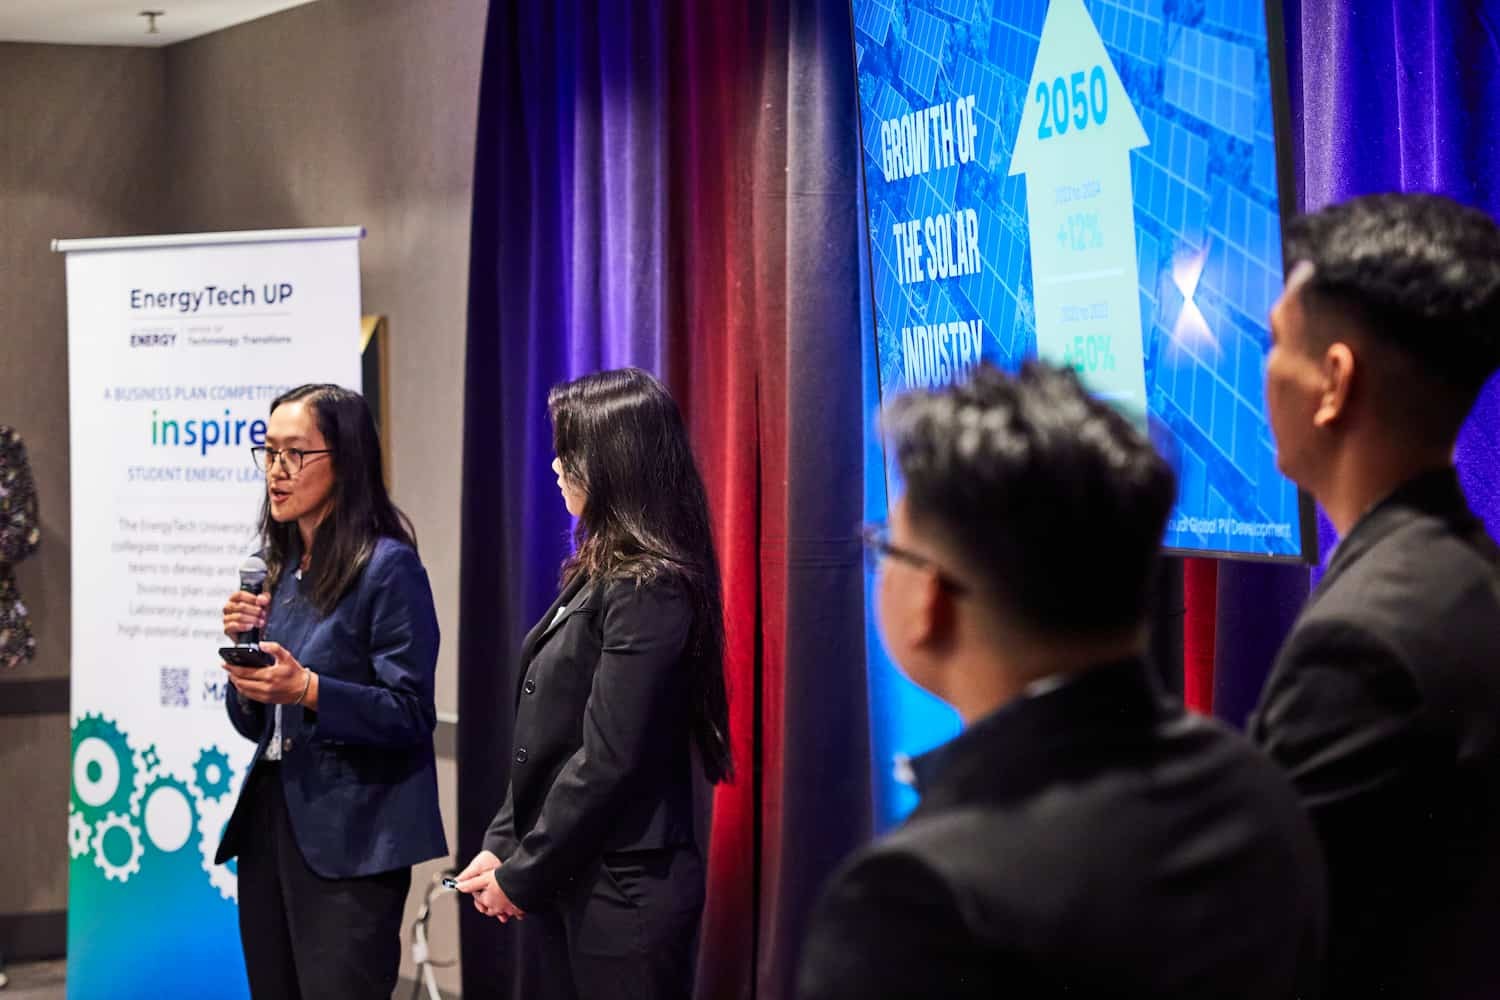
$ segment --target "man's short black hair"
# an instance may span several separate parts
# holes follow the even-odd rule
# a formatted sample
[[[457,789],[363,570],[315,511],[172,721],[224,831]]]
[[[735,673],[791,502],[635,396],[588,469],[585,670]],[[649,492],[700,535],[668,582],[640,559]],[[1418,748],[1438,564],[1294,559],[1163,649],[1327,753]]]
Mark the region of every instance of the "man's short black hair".
[[[1031,361],[1013,378],[986,363],[961,383],[939,389],[912,391],[888,403],[883,425],[902,478],[908,519],[947,550],[956,570],[1023,627],[1047,637],[1098,637],[1116,634],[1144,623],[1163,530],[1177,490],[1173,469],[1123,415],[1090,395],[1073,371]]]
[[[1500,229],[1488,214],[1439,195],[1388,193],[1354,198],[1295,219],[1287,228],[1284,255],[1289,264],[1308,260],[1315,270],[1304,290],[1311,293],[1313,308],[1330,307],[1345,311],[1377,341],[1396,349],[1419,371],[1429,376],[1452,398],[1461,419],[1491,374],[1500,366]]]

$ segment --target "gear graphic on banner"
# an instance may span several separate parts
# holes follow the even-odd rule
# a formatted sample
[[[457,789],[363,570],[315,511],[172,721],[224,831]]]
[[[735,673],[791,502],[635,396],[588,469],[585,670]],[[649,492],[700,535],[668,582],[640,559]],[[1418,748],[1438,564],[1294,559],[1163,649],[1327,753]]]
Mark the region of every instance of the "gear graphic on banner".
[[[139,872],[144,849],[140,832],[128,816],[118,813],[109,813],[96,828],[93,839],[94,861],[108,879],[124,882],[132,875]],[[124,832],[125,840],[118,836],[109,836],[116,831]],[[128,844],[128,850],[123,853],[120,849],[122,844]]]
[[[213,863],[224,830],[233,811],[234,798],[227,795],[217,800],[199,800],[198,834],[203,868],[212,884],[224,899],[234,902],[238,900],[237,866],[233,860],[223,865]]]
[[[73,786],[69,814],[69,849],[72,859],[88,855],[108,879],[124,883],[140,872],[147,851],[168,854],[191,848],[195,837],[208,880],[225,900],[238,902],[236,864],[215,865],[213,859],[234,804],[235,771],[228,755],[216,745],[200,749],[186,779],[169,771],[154,743],[134,750],[126,734],[110,719],[94,712],[80,718],[73,729]]]
[[[197,832],[198,818],[194,794],[186,783],[170,775],[160,775],[152,780],[140,793],[141,808],[138,813],[148,841],[152,847],[163,853],[174,853],[182,849]]]
[[[202,798],[216,801],[228,794],[232,781],[232,769],[227,755],[216,746],[201,750],[194,767],[194,776],[196,788]]]
[[[89,852],[91,845],[92,827],[83,817],[80,813],[70,807],[68,829],[70,857],[75,859],[81,857]]]
[[[158,752],[154,744],[145,747],[134,754],[135,774],[135,782],[129,801],[129,809],[132,816],[139,816],[143,797],[148,786],[164,771]]]
[[[126,737],[112,721],[93,712],[79,719],[72,732],[72,783],[71,804],[87,823],[96,823],[108,813],[126,813],[137,781],[137,764]]]

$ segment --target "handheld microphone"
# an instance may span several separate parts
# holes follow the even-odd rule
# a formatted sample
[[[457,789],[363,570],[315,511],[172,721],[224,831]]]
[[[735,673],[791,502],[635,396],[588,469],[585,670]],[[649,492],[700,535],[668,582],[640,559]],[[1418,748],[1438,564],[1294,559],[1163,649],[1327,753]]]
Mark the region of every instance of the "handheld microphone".
[[[268,572],[267,564],[258,556],[252,555],[245,560],[239,570],[240,590],[254,595],[261,595]],[[257,646],[260,640],[260,630],[256,628],[238,634],[237,643],[242,646]]]
[[[224,661],[234,665],[248,667],[262,667],[271,665],[276,661],[271,655],[260,650],[258,646],[261,637],[259,628],[254,628],[236,635],[236,646],[220,647],[219,652]],[[268,572],[266,564],[259,556],[249,556],[241,566],[239,572],[241,590],[257,596],[262,592]]]

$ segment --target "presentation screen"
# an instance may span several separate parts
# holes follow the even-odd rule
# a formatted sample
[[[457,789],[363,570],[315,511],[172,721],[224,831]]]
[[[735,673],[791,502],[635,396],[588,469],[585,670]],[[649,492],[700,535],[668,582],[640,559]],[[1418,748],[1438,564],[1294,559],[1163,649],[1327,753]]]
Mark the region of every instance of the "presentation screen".
[[[1309,505],[1277,470],[1262,390],[1270,308],[1282,286],[1281,226],[1284,161],[1278,158],[1278,122],[1286,105],[1279,18],[1268,33],[1267,8],[1250,0],[852,0],[878,375],[881,395],[948,382],[984,359],[1011,370],[1033,355],[1075,368],[1093,391],[1136,421],[1177,468],[1181,489],[1164,541],[1175,552],[1275,559],[1309,559],[1316,541]]]

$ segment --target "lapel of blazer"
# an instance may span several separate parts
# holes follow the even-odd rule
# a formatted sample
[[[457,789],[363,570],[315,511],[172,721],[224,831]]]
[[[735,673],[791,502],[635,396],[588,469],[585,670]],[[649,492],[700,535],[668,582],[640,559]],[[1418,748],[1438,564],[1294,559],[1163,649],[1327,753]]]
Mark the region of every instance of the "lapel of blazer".
[[[1454,530],[1462,532],[1466,524],[1473,519],[1459,486],[1455,471],[1450,467],[1425,474],[1404,484],[1364,515],[1334,549],[1323,576],[1305,604],[1304,612],[1312,607],[1348,569],[1386,538],[1407,523],[1424,515],[1440,517],[1454,526]]]
[[[1113,767],[1122,741],[1137,742],[1152,731],[1165,711],[1153,670],[1138,656],[1082,670],[1045,693],[1023,695],[968,727],[949,742],[910,761],[921,800],[914,815],[924,815],[978,800],[1001,801],[1032,795],[1064,776]]]
[[[563,621],[577,611],[589,605],[592,594],[592,590],[585,590],[588,581],[580,576],[565,587],[542,617],[529,632],[523,642],[519,675],[522,679],[539,649]]]
[[[1404,512],[1399,508],[1381,508],[1370,512],[1334,547],[1323,574],[1305,602],[1303,609],[1304,614],[1314,606],[1340,576],[1363,555],[1377,544],[1403,517]]]

